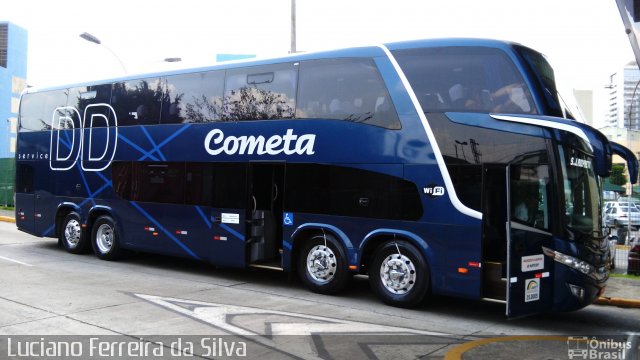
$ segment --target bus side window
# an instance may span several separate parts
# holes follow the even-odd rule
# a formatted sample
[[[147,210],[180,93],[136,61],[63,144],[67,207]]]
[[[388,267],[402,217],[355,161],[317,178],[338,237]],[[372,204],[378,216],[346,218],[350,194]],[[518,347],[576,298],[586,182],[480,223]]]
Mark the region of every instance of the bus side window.
[[[179,162],[155,163],[138,162],[134,164],[132,174],[131,199],[135,201],[160,203],[181,204],[185,203],[185,163]]]
[[[165,95],[162,100],[161,124],[180,123],[201,123],[219,121],[222,116],[222,103],[225,71],[211,71],[202,73],[184,74],[166,77],[166,88]]]
[[[400,129],[401,125],[387,89],[375,65],[371,59],[333,59],[329,60],[313,60],[301,62],[298,98],[298,106],[296,112],[296,118],[307,119],[331,119],[355,122],[378,126],[390,129]]]
[[[16,183],[16,187],[15,191],[18,193],[33,193],[34,177],[34,169],[31,165],[23,164],[19,164],[16,174],[17,174]]]
[[[117,83],[114,84],[111,99],[111,104],[116,113],[118,121],[118,126],[139,125],[148,125],[157,124],[160,118],[161,102],[164,92],[164,88],[160,78],[150,78]]]
[[[20,132],[31,131],[52,130],[52,120],[55,108],[66,106],[67,98],[66,90],[56,90],[30,94],[25,94],[22,99],[20,114]]]
[[[297,66],[293,63],[278,64],[252,67],[228,70],[225,82],[224,105],[224,121],[262,120],[281,119],[290,119],[294,118],[296,103]]]

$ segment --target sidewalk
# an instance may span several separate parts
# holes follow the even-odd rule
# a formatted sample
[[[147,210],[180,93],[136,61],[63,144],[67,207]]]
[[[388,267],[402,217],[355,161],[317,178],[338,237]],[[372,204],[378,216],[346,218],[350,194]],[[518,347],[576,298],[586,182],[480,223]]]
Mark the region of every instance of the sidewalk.
[[[15,224],[15,211],[5,210],[0,209],[0,221],[10,222],[14,222]]]
[[[0,216],[2,216],[14,218],[15,216],[15,212],[11,210],[4,210],[0,209]]]
[[[630,279],[614,277],[609,277],[608,284],[604,296],[609,297],[625,298],[639,300],[640,302],[640,279]]]

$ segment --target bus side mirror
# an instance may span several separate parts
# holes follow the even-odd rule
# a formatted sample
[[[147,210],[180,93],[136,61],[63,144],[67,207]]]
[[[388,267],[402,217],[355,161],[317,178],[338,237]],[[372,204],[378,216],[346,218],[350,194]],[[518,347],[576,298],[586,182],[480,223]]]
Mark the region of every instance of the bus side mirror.
[[[628,169],[630,180],[631,185],[637,183],[638,177],[638,161],[632,151],[625,147],[617,143],[610,142],[611,148],[614,153],[622,157],[626,161]]]

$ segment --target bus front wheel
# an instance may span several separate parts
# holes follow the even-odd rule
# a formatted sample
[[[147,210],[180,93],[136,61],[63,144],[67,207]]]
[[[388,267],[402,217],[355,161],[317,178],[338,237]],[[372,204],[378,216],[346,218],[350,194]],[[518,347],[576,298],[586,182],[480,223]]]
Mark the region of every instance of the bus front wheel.
[[[115,222],[109,215],[103,215],[98,218],[93,225],[92,230],[92,243],[93,249],[97,257],[103,260],[115,260],[120,256],[122,251],[119,245],[119,236]]]
[[[86,252],[88,246],[88,242],[81,226],[80,214],[71,211],[63,220],[59,233],[59,239],[68,253],[79,254]]]
[[[344,289],[349,280],[349,276],[346,259],[343,248],[333,236],[326,234],[319,234],[310,238],[303,246],[300,252],[297,261],[297,268],[300,279],[311,291],[323,294],[334,294]]]
[[[416,247],[405,241],[392,241],[381,245],[377,250],[369,266],[369,274],[370,284],[374,292],[387,304],[394,306],[407,308],[415,306],[424,299],[429,289],[429,271],[425,259]]]

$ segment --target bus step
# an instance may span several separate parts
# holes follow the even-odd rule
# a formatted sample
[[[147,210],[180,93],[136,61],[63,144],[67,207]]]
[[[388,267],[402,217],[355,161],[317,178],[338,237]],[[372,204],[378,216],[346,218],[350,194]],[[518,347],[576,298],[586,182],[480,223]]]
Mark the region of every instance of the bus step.
[[[502,300],[506,300],[506,279],[502,277],[504,263],[492,262],[486,262],[483,271],[483,293],[484,297],[493,299]]]
[[[278,261],[273,261],[275,262],[267,262],[263,263],[249,264],[249,267],[256,268],[272,270],[283,271],[283,269]]]

